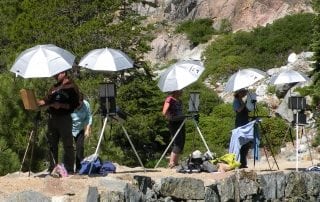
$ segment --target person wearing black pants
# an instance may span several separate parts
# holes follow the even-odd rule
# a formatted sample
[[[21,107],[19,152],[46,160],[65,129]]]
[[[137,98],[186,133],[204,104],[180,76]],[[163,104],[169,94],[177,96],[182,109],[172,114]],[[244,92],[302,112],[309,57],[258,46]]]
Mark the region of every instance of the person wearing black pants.
[[[178,129],[181,125],[182,124],[184,119],[183,112],[183,106],[182,102],[180,98],[182,95],[182,90],[179,90],[171,92],[170,93],[166,98],[163,105],[162,113],[169,121],[169,131],[172,137],[173,138]],[[169,168],[173,168],[178,165],[179,161],[179,157],[183,150],[185,142],[185,128],[184,125],[176,137],[173,143],[172,149],[168,166]]]
[[[84,97],[82,93],[80,93],[79,104],[79,105],[74,111],[71,115],[73,123],[72,126],[72,133],[74,138],[76,149],[76,154],[75,158],[76,162],[76,171],[79,171],[81,168],[81,162],[84,158],[84,142],[85,138],[89,137],[90,133],[91,133],[92,117],[89,101],[85,100],[84,101]]]
[[[58,163],[58,150],[59,142],[61,139],[63,146],[64,153],[63,156],[63,162],[66,169],[68,173],[74,173],[74,152],[72,130],[72,122],[71,113],[78,107],[79,101],[79,93],[78,88],[74,82],[67,76],[67,72],[65,71],[57,74],[53,77],[56,79],[57,83],[52,86],[44,99],[38,101],[38,105],[48,107],[47,113],[49,113],[48,124],[48,131],[47,135],[49,146],[51,151],[50,160],[50,165],[48,171],[51,172]]]
[[[236,113],[235,122],[235,128],[245,125],[248,123],[249,123],[249,111],[246,107],[246,105],[243,99],[247,94],[247,90],[243,89],[240,89],[234,93],[233,108],[233,109]],[[251,147],[251,142],[249,142],[241,146],[240,153],[240,168],[247,168],[247,157],[249,150]]]
[[[84,158],[84,138],[85,140],[84,130],[82,130],[76,135],[78,136],[74,137],[75,144],[76,150],[75,160],[76,166],[76,172],[78,172],[81,168],[81,162]]]

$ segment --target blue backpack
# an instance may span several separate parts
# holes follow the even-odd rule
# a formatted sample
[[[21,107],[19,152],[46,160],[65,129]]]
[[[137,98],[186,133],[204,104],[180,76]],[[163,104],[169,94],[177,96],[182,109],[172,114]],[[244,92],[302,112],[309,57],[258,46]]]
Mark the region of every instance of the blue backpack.
[[[116,166],[109,161],[105,161],[100,168],[99,174],[103,175],[107,175],[109,173],[115,173],[116,171]]]
[[[95,159],[87,160],[89,159],[84,159],[81,163],[81,169],[79,170],[79,174],[81,175],[85,174],[100,174],[99,172],[102,165],[101,162],[100,158],[96,157]],[[92,166],[91,171],[90,173],[89,173],[90,169],[91,165]]]

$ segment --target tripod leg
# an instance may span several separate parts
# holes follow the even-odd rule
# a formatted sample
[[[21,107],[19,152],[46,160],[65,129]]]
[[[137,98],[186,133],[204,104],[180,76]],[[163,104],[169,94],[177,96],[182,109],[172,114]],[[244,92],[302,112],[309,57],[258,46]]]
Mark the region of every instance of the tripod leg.
[[[196,120],[193,119],[194,123],[199,134],[208,152],[208,155],[213,159],[212,153],[211,152],[202,134],[196,121]]]
[[[294,145],[294,140],[292,134],[292,129],[290,125],[289,127],[289,131],[290,139],[292,143],[293,147]]]
[[[137,152],[128,134],[126,130],[122,124],[121,125],[121,126],[129,142],[131,146],[134,151],[135,154],[138,159],[139,162],[142,167],[143,169],[144,167],[144,172],[146,172],[146,170]]]
[[[305,135],[307,139],[307,143],[309,154],[311,159],[312,165],[314,165],[313,160],[313,159],[310,147],[309,143],[310,143],[308,136],[308,135],[304,133],[304,128],[302,125],[302,133],[301,137],[305,134]]]
[[[105,128],[107,124],[108,117],[107,116],[104,120],[103,127],[100,134],[98,143],[94,154],[97,155],[99,149],[102,139],[105,129]]]
[[[264,147],[263,147],[266,158],[268,165],[270,170],[272,170],[273,165],[272,168],[269,161],[269,159],[266,148]]]
[[[103,125],[100,135],[99,139],[94,155],[94,159],[97,158],[98,154],[97,156],[98,152],[102,139],[105,129],[105,128],[107,124],[108,117],[107,115],[104,119]],[[88,175],[90,175],[92,170],[93,162],[90,167]]]
[[[34,130],[32,130],[30,134],[27,146],[24,154],[22,162],[20,168],[19,172],[21,172],[23,167],[24,161],[25,163],[26,155],[27,155],[31,140],[32,140],[32,135],[33,137]]]
[[[269,140],[268,137],[265,136],[265,138],[267,142],[269,148],[274,161],[276,165],[278,170],[279,170],[279,167],[277,162],[275,158],[275,155],[272,148]]]
[[[186,121],[186,119],[184,119],[184,120],[176,132],[174,136],[170,142],[166,149],[157,163],[154,168],[157,168],[162,159],[170,147],[174,141],[176,137],[179,133]]]
[[[286,140],[287,135],[289,132],[289,136],[293,146],[294,146],[294,139],[293,141],[291,126],[289,125],[285,134],[284,138],[283,138],[281,146],[282,144],[283,146]]]
[[[31,139],[31,155],[29,163],[29,176],[28,174],[29,178],[31,174],[31,166],[33,159],[34,148],[35,142],[35,137],[34,135]]]
[[[270,151],[274,161],[276,165],[278,170],[279,170],[279,167],[277,162],[275,158],[275,155],[272,148],[269,140],[267,136],[266,135],[262,135],[262,137],[264,137],[267,143],[267,145]],[[261,122],[259,125],[262,130],[263,131],[264,131],[262,125],[261,127]],[[270,164],[269,165],[270,167]],[[270,168],[271,170],[271,167]]]

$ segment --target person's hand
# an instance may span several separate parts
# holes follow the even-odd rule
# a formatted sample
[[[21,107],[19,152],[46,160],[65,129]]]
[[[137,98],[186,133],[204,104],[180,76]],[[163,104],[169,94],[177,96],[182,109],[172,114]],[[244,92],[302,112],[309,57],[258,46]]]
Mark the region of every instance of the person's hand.
[[[85,134],[85,138],[88,138],[90,136],[91,132],[91,127],[88,126],[85,131],[84,136]]]
[[[37,100],[38,107],[39,106],[45,105],[45,101],[43,100]]]

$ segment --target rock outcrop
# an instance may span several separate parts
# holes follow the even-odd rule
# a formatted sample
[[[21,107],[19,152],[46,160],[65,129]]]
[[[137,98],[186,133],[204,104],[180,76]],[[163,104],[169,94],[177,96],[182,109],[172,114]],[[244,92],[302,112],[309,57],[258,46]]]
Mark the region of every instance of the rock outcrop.
[[[145,54],[145,60],[149,61],[152,65],[161,64],[165,64],[167,61],[191,58],[200,59],[202,51],[206,48],[207,44],[202,44],[194,48],[184,35],[174,33],[174,27],[183,20],[188,20],[206,18],[213,19],[213,27],[219,30],[223,21],[230,23],[233,31],[244,30],[250,30],[255,27],[260,26],[264,26],[271,23],[275,20],[291,14],[307,12],[313,12],[310,0],[276,0],[272,1],[260,0],[185,0],[146,0],[139,3],[132,4],[133,9],[142,15],[147,16],[148,23],[155,23],[160,26],[156,35],[156,39],[151,43],[152,50],[147,54]]]
[[[133,175],[133,178],[123,181],[109,177],[96,178],[98,186],[88,186],[85,192],[79,197],[74,196],[79,193],[68,196],[58,196],[48,197],[39,192],[29,191],[18,192],[2,198],[2,200],[7,202],[12,201],[76,201],[76,200],[93,202],[98,201],[120,202],[131,201],[149,202],[172,201],[230,201],[302,201],[318,201],[320,198],[320,173],[316,171],[294,172],[288,172],[286,173],[281,171],[258,174],[253,171],[237,170],[230,176],[210,184],[205,185],[203,180],[187,177],[177,178],[172,176],[168,177],[164,177],[157,181],[147,176]]]
[[[135,4],[134,9],[143,15],[150,17],[150,20],[157,21],[168,20],[172,22],[177,22],[181,20],[205,18],[210,18],[214,20],[216,27],[220,24],[222,19],[227,19],[232,25],[233,30],[248,30],[258,26],[263,26],[274,21],[275,20],[294,13],[309,12],[313,12],[310,0],[275,0],[271,1],[265,0],[193,0],[145,0],[138,4]]]

